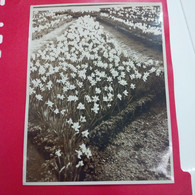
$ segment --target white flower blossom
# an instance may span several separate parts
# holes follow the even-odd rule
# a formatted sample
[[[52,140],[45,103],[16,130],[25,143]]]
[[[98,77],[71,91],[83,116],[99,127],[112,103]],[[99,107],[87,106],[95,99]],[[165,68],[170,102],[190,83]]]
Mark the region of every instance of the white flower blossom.
[[[108,77],[107,80],[108,82],[112,82],[113,81],[112,77]]]
[[[78,97],[76,96],[70,95],[69,97],[68,95],[68,100],[66,101],[72,102],[70,101],[74,101],[74,102],[78,100]]]
[[[91,97],[89,95],[85,95],[85,98],[88,103],[92,102]]]
[[[65,96],[64,98],[64,95],[57,94],[57,98],[61,100],[64,100]]]
[[[66,122],[70,125],[74,124],[73,123],[72,119],[70,117],[68,121],[67,119]]]
[[[76,168],[81,167],[79,166],[84,166],[83,161],[79,161],[77,165],[76,164]]]
[[[49,90],[52,88],[52,83],[53,85],[52,81],[49,81],[46,86]]]
[[[101,92],[100,88],[97,88],[96,86],[95,90],[96,94],[100,94]]]
[[[59,109],[57,107],[54,111],[55,114],[58,114],[59,113]]]
[[[63,110],[62,109],[60,113],[63,115],[66,114],[64,113],[68,111],[64,109]]]
[[[135,79],[135,74],[131,74],[130,77],[132,80]]]
[[[111,107],[111,104],[107,104],[107,107]]]
[[[45,103],[48,105],[48,106],[52,108],[52,107],[54,103],[49,100]]]
[[[107,96],[103,96],[103,101],[108,102],[109,101]]]
[[[87,138],[89,134],[88,130],[86,130],[82,132],[82,136]]]
[[[85,144],[81,144],[83,145],[80,145],[80,147],[83,153],[89,158],[91,155],[92,157],[91,150],[88,148],[86,148]]]
[[[47,79],[48,78],[44,76],[40,78],[43,80],[44,83]]]
[[[84,104],[83,104],[80,102],[77,107],[77,109],[82,110],[86,109],[85,108]]]
[[[72,127],[76,132],[77,135],[79,133],[79,129],[81,126],[80,127],[79,122],[74,122],[72,126]]]
[[[56,151],[55,154],[59,157],[61,157],[61,150],[60,149]]]
[[[39,94],[38,93],[35,97],[40,101],[41,100],[42,101],[43,100],[43,96]]]
[[[34,88],[29,87],[29,95],[31,95],[35,93],[35,92]]]
[[[99,105],[95,103],[94,104],[93,108],[90,109],[97,114],[99,110]]]
[[[122,92],[124,93],[123,94],[126,96],[128,96],[128,91],[126,90]]]
[[[76,156],[80,159],[81,159],[82,151],[78,150],[74,150],[77,152],[78,156]]]
[[[113,100],[114,95],[112,93],[108,93],[108,100],[111,101]]]
[[[118,99],[121,100],[122,99],[122,95],[121,94],[117,94]]]
[[[160,69],[160,68],[156,70],[156,76],[160,76],[160,74],[162,71]]]
[[[39,73],[40,75],[44,75],[46,71],[44,67],[42,66],[40,66],[39,69]]]
[[[130,87],[131,89],[135,89],[135,84],[131,83]]]
[[[99,97],[95,95],[96,96],[92,96],[93,102],[95,102],[99,101]]]
[[[80,122],[84,123],[85,121],[86,123],[86,119],[85,116],[80,116]]]
[[[127,82],[125,80],[121,79],[120,81],[119,79],[119,84],[121,84],[123,86],[127,85]]]

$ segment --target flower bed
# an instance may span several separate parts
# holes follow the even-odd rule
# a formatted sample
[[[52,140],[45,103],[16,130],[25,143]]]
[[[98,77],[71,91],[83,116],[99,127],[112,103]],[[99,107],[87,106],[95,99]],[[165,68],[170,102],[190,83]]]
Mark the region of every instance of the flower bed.
[[[162,29],[160,17],[160,7],[158,6],[149,7],[145,6],[144,7],[134,6],[136,7],[120,8],[109,8],[102,10],[102,11],[99,15],[99,20],[100,18],[102,22],[103,21],[113,25],[118,28],[142,40],[143,41],[157,45],[161,45],[162,39]]]
[[[65,23],[71,21],[72,16],[65,14],[60,16],[55,14],[55,12],[49,11],[36,11],[38,12],[34,12],[33,19],[32,40],[41,38],[43,36],[46,34],[47,34],[56,28],[59,27]]]
[[[89,133],[94,129],[97,124],[123,109],[126,105],[130,104],[133,99],[146,93],[151,86],[153,78],[157,78],[161,75],[161,69],[155,67],[151,64],[138,63],[130,59],[125,52],[122,52],[120,48],[116,43],[109,35],[104,33],[103,27],[90,16],[79,17],[61,36],[60,35],[57,39],[46,44],[44,49],[39,51],[31,56],[30,70],[29,105],[29,122],[35,126],[39,126],[39,134],[36,135],[35,143],[41,147],[45,144],[44,150],[42,150],[51,161],[54,168],[59,177],[59,181],[74,181],[82,179],[81,171],[93,154],[87,145]]]

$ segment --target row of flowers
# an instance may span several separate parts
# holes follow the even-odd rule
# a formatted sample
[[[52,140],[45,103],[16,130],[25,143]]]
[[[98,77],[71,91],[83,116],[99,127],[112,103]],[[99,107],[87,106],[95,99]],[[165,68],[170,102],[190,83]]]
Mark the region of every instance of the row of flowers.
[[[39,125],[46,124],[47,128],[58,136],[64,144],[63,148],[58,149],[55,153],[57,157],[63,156],[63,167],[59,167],[59,171],[63,169],[64,173],[72,171],[77,167],[79,175],[80,168],[84,165],[83,160],[84,156],[88,158],[92,157],[92,152],[85,144],[85,140],[87,140],[91,129],[94,128],[98,121],[102,120],[107,116],[111,115],[116,108],[119,107],[121,102],[130,102],[132,98],[137,86],[142,85],[147,85],[148,78],[152,75],[160,76],[161,70],[149,64],[137,63],[128,57],[127,53],[121,50],[119,45],[109,35],[105,33],[103,27],[93,18],[89,16],[79,17],[74,23],[73,22],[63,34],[47,44],[44,49],[32,54],[30,68],[30,85],[29,89],[30,101],[30,109],[29,120],[34,120],[38,118]]]
[[[66,22],[71,20],[72,16],[65,14],[61,16],[60,15],[56,15],[54,11],[48,10],[50,11],[35,11],[33,15],[32,26],[33,26],[32,31],[32,35],[33,39],[35,39],[39,38],[55,29],[56,28],[60,26]]]
[[[105,11],[99,14],[102,18],[111,20],[112,22],[116,22],[126,27],[127,29],[135,31],[141,31],[141,33],[151,35],[157,36],[158,35],[162,35],[160,14],[161,14],[159,6],[136,6],[132,7],[126,7],[108,8],[103,10]]]

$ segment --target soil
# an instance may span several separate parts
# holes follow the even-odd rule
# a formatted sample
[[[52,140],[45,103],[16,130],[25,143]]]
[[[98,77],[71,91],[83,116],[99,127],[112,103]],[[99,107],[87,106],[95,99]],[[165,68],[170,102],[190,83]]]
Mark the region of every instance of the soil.
[[[144,113],[127,126],[113,139],[111,144],[106,147],[104,151],[97,151],[95,158],[95,173],[93,179],[97,181],[128,181],[151,180],[170,180],[171,178],[170,155],[171,157],[169,142],[167,114],[165,107],[160,102],[151,107],[150,112]],[[86,178],[86,180],[91,180],[91,178]]]

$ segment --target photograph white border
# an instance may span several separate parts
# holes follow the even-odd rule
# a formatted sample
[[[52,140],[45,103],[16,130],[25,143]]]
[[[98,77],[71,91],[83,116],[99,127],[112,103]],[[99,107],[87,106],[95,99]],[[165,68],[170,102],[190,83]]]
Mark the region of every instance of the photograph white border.
[[[167,184],[174,183],[174,174],[173,157],[172,138],[171,123],[170,108],[168,84],[167,62],[166,57],[165,35],[164,28],[164,19],[163,15],[164,15],[162,8],[162,3],[160,2],[154,3],[156,2],[149,2],[145,3],[141,2],[112,2],[106,3],[83,3],[61,4],[39,5],[34,5],[30,6],[30,19],[29,28],[28,51],[27,74],[26,97],[25,122],[24,137],[23,160],[23,185],[79,185],[104,185],[137,184]],[[165,88],[166,96],[167,116],[168,122],[169,144],[169,149],[171,152],[170,162],[171,164],[171,180],[156,180],[122,181],[81,181],[67,182],[69,181],[63,182],[26,182],[27,156],[27,145],[28,123],[29,101],[29,95],[30,73],[30,65],[29,67],[30,61],[31,52],[32,34],[32,14],[34,9],[48,10],[48,8],[56,9],[63,8],[61,9],[79,6],[90,6],[98,6],[111,7],[124,6],[122,7],[131,6],[160,6],[162,15],[162,46],[163,60],[164,68]]]

